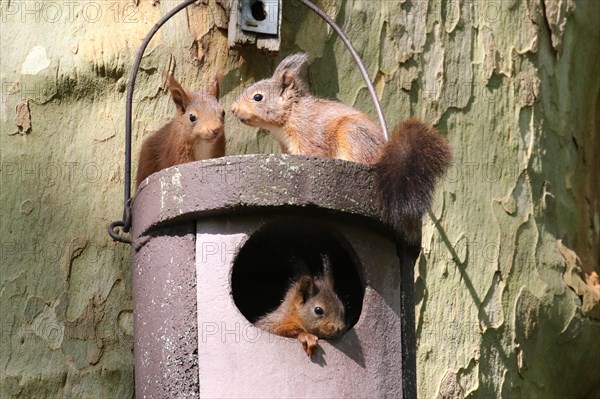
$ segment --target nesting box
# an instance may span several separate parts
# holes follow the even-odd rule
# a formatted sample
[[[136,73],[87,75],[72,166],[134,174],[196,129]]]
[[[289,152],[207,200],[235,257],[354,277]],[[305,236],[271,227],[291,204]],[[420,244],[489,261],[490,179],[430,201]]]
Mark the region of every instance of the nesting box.
[[[141,184],[133,204],[133,285],[135,322],[135,380],[137,397],[276,398],[359,398],[372,397],[415,398],[413,271],[415,257],[380,220],[379,211],[373,201],[373,170],[367,166],[338,160],[282,155],[253,155],[229,157],[180,165],[154,174]],[[346,323],[352,327],[336,341],[319,340],[320,347],[312,358],[308,357],[297,340],[273,335],[254,326],[253,321],[280,304],[291,277],[286,261],[291,253],[301,253],[308,259],[316,259],[324,250],[331,256],[336,291],[346,307]]]

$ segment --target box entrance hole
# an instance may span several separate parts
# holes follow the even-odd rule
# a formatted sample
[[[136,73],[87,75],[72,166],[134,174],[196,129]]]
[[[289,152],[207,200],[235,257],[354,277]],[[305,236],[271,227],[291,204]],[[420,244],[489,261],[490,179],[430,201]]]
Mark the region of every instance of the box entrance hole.
[[[330,260],[334,279],[334,289],[344,305],[346,323],[349,328],[355,325],[360,316],[364,294],[364,288],[356,255],[347,241],[333,229],[320,223],[310,223],[295,219],[268,224],[253,235],[240,250],[234,262],[231,279],[233,299],[237,307],[247,320],[253,323],[262,316],[276,309],[280,304],[287,290],[293,281],[298,269],[297,264],[299,258],[309,268],[312,274],[322,274],[321,254],[326,253]]]

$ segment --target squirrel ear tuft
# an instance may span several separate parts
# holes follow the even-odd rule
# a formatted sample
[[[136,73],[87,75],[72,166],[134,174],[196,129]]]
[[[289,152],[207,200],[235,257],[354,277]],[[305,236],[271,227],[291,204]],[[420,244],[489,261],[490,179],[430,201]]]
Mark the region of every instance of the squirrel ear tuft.
[[[214,74],[208,90],[209,94],[217,99],[219,99],[220,93],[220,87],[223,77],[223,72],[219,70]]]
[[[171,93],[172,100],[176,105],[179,112],[183,114],[188,106],[190,102],[190,98],[186,91],[182,87],[172,75],[168,75],[167,80],[167,87]]]
[[[298,288],[302,298],[302,303],[308,302],[306,301],[316,294],[316,287],[313,280],[310,276],[304,275],[299,278],[298,283]]]
[[[321,258],[323,265],[322,281],[324,282],[326,286],[333,290],[334,288],[334,280],[333,271],[330,258],[326,253],[322,253]]]
[[[308,57],[306,53],[296,53],[285,58],[277,67],[273,75],[273,80],[277,81],[280,85],[281,94],[289,88],[298,87],[303,87],[301,73],[308,60]]]
[[[289,56],[282,60],[276,69],[272,77],[276,79],[282,76],[284,72],[290,72],[296,74],[296,75],[300,73],[302,69],[306,64],[308,60],[308,55],[305,53],[297,53]]]

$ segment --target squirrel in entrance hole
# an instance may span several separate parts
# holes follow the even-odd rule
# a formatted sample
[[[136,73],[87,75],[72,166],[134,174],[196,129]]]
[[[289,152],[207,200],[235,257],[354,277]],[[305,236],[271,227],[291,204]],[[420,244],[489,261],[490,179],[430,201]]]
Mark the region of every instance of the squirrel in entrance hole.
[[[189,93],[181,87],[172,75],[168,75],[166,84],[177,109],[176,115],[167,124],[147,138],[143,143],[140,152],[136,183],[136,187],[151,174],[172,166],[189,162],[225,156],[224,111],[218,100],[220,73],[216,73],[207,92],[198,91]]]
[[[244,124],[269,130],[278,141],[284,153],[334,158],[373,165],[376,172],[376,184],[375,191],[384,221],[400,232],[409,243],[417,243],[420,238],[418,234],[422,217],[431,202],[437,179],[446,171],[453,157],[448,141],[431,126],[416,120],[408,120],[399,124],[391,135],[390,140],[386,143],[381,129],[365,114],[343,103],[317,98],[309,93],[300,74],[308,59],[307,54],[299,53],[288,56],[279,65],[271,78],[260,81],[247,88],[234,103],[231,108],[234,115]]]
[[[306,264],[298,258],[293,258],[296,275],[293,282],[288,289],[280,305],[273,311],[259,318],[253,325],[264,330],[281,336],[298,339],[309,357],[311,358],[318,344],[318,338],[335,339],[343,335],[347,328],[345,321],[345,309],[342,302],[334,290],[333,272],[331,268],[331,263],[328,255],[322,253],[323,272],[319,275],[312,274]]]

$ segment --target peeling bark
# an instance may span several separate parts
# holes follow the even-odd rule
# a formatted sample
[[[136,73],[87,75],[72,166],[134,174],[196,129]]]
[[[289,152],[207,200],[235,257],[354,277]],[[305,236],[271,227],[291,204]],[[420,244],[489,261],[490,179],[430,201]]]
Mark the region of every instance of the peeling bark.
[[[19,130],[17,131],[28,135],[31,131],[31,118],[29,104],[26,99],[19,102],[16,107],[16,114],[15,123]]]
[[[457,160],[439,186],[429,218],[424,221],[423,248],[416,272],[418,361],[419,398],[454,397],[509,398],[598,396],[596,368],[580,366],[600,364],[599,327],[600,224],[598,171],[600,167],[600,83],[596,61],[600,55],[600,1],[399,1],[320,0],[316,3],[336,19],[351,38],[376,85],[389,127],[410,116],[433,122],[450,140]],[[147,31],[174,3],[143,0],[136,3],[121,0],[88,6],[58,4],[59,19],[44,1],[38,7],[22,2],[2,2],[2,35],[13,39],[3,42],[0,70],[2,74],[0,120],[2,191],[0,302],[1,326],[0,397],[70,397],[128,398],[133,396],[132,315],[129,248],[112,243],[106,233],[107,222],[121,216],[125,89],[134,54]],[[284,2],[281,54],[269,57],[250,47],[230,51],[227,44],[228,0],[209,0],[194,4],[168,22],[153,39],[142,62],[134,97],[134,155],[145,137],[172,117],[171,101],[161,87],[166,70],[176,74],[185,86],[205,88],[216,68],[225,71],[222,102],[226,110],[244,87],[272,73],[277,61],[293,51],[306,50],[311,56],[309,78],[314,94],[347,102],[375,117],[374,108],[353,60],[330,28],[295,2]],[[280,152],[278,144],[266,132],[242,125],[226,113],[227,154]]]

